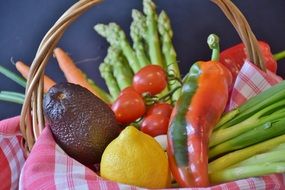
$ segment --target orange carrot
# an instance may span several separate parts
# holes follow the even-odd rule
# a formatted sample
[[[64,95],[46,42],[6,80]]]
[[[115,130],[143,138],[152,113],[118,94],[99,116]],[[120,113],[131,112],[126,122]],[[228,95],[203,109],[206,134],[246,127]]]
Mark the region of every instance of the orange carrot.
[[[15,64],[16,68],[26,80],[27,78],[29,73],[29,69],[30,69],[28,65],[27,65],[21,61],[17,61]],[[54,85],[55,85],[55,82],[49,77],[45,75],[44,78],[44,92],[47,92],[49,89],[50,88]]]
[[[80,85],[86,88],[90,91],[95,95],[100,98],[107,103],[110,101],[108,96],[103,90],[96,86],[92,85],[88,82],[88,78],[86,78],[86,76],[76,65],[69,55],[60,48],[56,48],[54,51],[54,55],[58,62],[60,68],[63,72],[68,82]]]

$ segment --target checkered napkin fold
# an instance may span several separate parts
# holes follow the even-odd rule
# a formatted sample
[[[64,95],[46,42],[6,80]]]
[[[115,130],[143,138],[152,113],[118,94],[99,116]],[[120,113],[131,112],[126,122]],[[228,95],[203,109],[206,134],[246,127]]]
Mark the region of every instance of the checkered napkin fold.
[[[46,127],[34,146],[27,160],[23,157],[23,152],[20,146],[21,136],[19,129],[19,117],[14,117],[0,122],[0,185],[0,189],[42,189],[54,189],[58,190],[69,189],[93,189],[104,190],[108,189],[115,190],[130,189],[134,190],[143,189],[141,188],[109,181],[102,179],[91,170],[70,157],[56,144],[48,127]],[[263,91],[282,80],[281,78],[272,73],[265,73],[261,71],[254,65],[246,61],[239,74],[234,87],[228,107],[229,110],[243,103],[250,98]],[[242,190],[255,189],[262,190],[285,189],[285,174],[274,174],[272,175],[245,179],[222,184],[206,188],[188,188],[189,190],[196,189],[221,190]]]

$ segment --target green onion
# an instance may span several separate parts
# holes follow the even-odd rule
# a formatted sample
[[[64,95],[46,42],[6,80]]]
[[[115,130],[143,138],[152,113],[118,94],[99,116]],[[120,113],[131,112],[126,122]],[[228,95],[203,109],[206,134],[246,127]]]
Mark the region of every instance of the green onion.
[[[0,73],[1,73],[10,79],[17,83],[25,88],[26,86],[26,80],[21,77],[13,72],[4,67],[0,65]]]

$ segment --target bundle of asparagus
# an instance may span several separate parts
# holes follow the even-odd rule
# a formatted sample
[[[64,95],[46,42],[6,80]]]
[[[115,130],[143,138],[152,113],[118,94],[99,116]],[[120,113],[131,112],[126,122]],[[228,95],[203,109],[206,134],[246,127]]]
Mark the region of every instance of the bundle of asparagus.
[[[171,97],[172,103],[176,102],[180,94],[180,89],[176,88],[182,85],[178,82],[181,78],[177,60],[176,52],[172,43],[173,32],[171,27],[170,20],[164,10],[157,16],[155,4],[150,0],[143,0],[143,13],[136,9],[132,10],[132,16],[133,20],[130,27],[130,35],[133,43],[128,42],[125,32],[116,23],[102,24],[98,24],[94,26],[95,31],[109,42],[110,46],[106,57],[100,67],[101,76],[103,77],[107,85],[109,91],[113,99],[117,98],[120,91],[130,85],[134,74],[138,72],[142,68],[150,64],[160,65],[168,74],[168,85],[159,96],[163,96],[172,90],[175,90]],[[173,78],[177,79],[179,80],[173,80]],[[126,71],[122,71],[123,68]]]

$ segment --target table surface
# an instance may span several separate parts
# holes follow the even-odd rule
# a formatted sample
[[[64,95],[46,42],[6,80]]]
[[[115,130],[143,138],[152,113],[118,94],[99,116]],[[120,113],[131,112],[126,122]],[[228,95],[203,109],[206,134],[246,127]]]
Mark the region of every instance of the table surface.
[[[224,49],[240,42],[239,37],[229,22],[218,8],[214,4],[207,0],[171,0],[167,1],[163,0],[155,0],[159,11],[163,9],[167,11],[171,19],[174,32],[174,42],[178,55],[179,65],[183,75],[186,73],[193,62],[203,59],[208,59],[210,55],[210,51],[207,46],[206,42],[207,36],[211,33],[215,33],[219,35],[221,39],[221,47]],[[8,68],[13,71],[16,71],[11,59],[15,61],[20,60],[30,64],[34,58],[38,45],[45,34],[53,24],[63,13],[69,7],[77,1],[73,0],[50,1],[38,0],[27,0],[23,1],[11,0],[9,1],[0,1],[0,64]],[[104,83],[99,74],[98,66],[105,57],[108,45],[106,41],[93,31],[93,26],[97,23],[102,23],[117,22],[128,34],[131,21],[131,9],[136,8],[142,10],[141,0],[105,0],[103,3],[93,8],[83,15],[71,25],[62,38],[58,46],[66,50],[72,57],[81,69],[86,72],[88,76],[98,83],[101,87],[106,88]],[[268,42],[271,46],[272,52],[278,52],[285,49],[284,37],[285,27],[285,0],[277,0],[273,1],[267,0],[235,1],[247,18],[257,38]],[[21,105],[10,103],[0,102],[0,120],[20,114]],[[51,58],[46,70],[46,73],[58,82],[65,80],[54,59],[55,58]],[[24,89],[0,74],[0,90],[10,90],[24,93]],[[285,60],[279,62],[278,74],[285,77]]]

